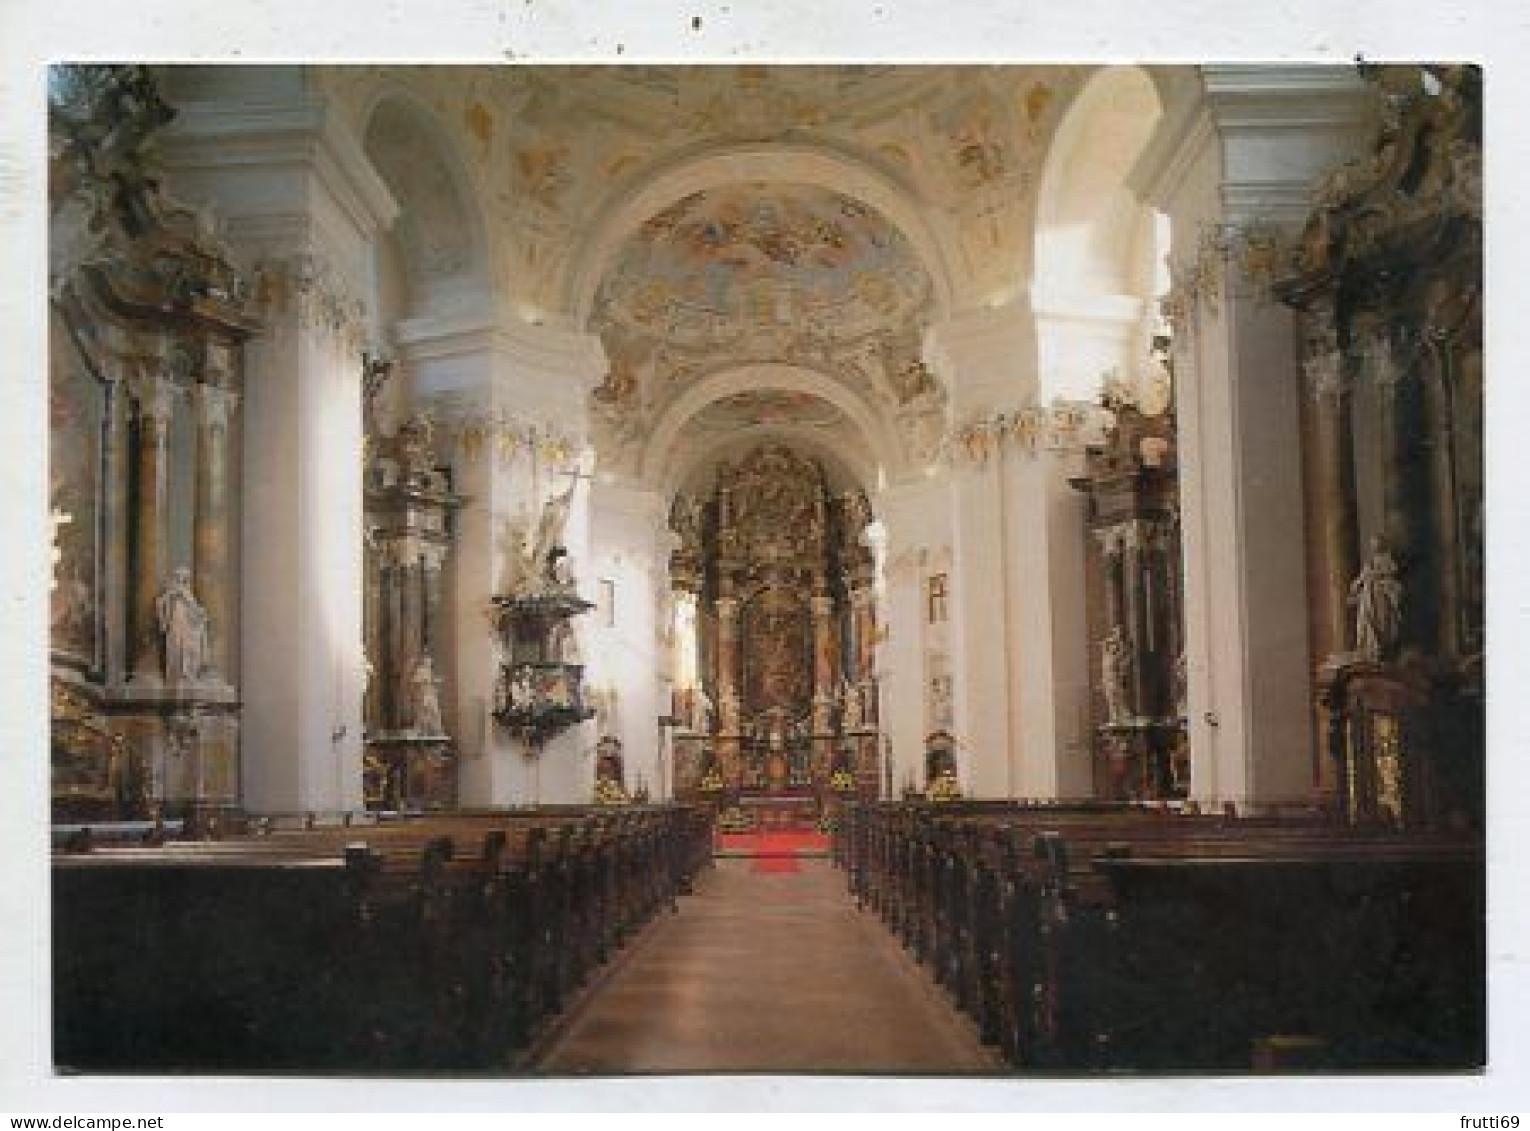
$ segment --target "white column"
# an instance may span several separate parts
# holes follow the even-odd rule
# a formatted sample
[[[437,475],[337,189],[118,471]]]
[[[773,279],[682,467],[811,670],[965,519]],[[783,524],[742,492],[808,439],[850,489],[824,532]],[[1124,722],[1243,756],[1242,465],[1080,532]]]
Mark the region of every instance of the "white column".
[[[1178,426],[1183,469],[1182,504],[1193,797],[1205,804],[1251,806],[1308,801],[1313,791],[1312,675],[1308,644],[1299,418],[1300,374],[1291,313],[1268,297],[1255,267],[1263,232],[1291,232],[1309,214],[1312,184],[1322,171],[1358,151],[1368,114],[1363,88],[1350,67],[1202,67],[1200,97],[1171,109],[1137,171],[1148,196],[1171,218]]]
[[[1071,466],[1054,452],[1022,453],[995,441],[981,458],[957,451],[950,479],[953,517],[952,640],[958,738],[971,751],[971,790],[976,795],[1052,797],[1087,793],[1090,781],[1079,707],[1087,682],[1081,503],[1066,482]],[[949,389],[953,421],[958,427],[1036,402],[1038,379],[1034,316],[1024,301],[1000,308],[968,312],[928,332],[926,355]]]
[[[266,323],[249,347],[244,394],[241,592],[244,806],[255,812],[356,809],[361,807],[362,525],[360,360],[367,333],[362,297],[372,292],[372,248],[380,230],[392,221],[397,209],[352,138],[330,112],[273,72],[271,90],[240,89],[237,99],[185,105],[164,146],[174,192],[215,206],[236,256],[253,271]]]
[[[457,542],[452,555],[446,634],[456,700],[452,706],[460,744],[459,801],[472,806],[588,801],[593,781],[595,732],[593,721],[563,731],[535,753],[490,718],[501,653],[487,609],[500,589],[506,522],[523,515],[534,525],[544,501],[571,483],[565,472],[584,448],[584,415],[589,391],[601,382],[606,364],[597,337],[465,311],[398,323],[394,337],[416,401],[432,408],[455,443],[442,444],[453,460],[455,488],[467,498],[457,517]],[[589,483],[580,483],[563,539],[572,559],[580,595],[593,602],[598,594],[589,538]],[[594,611],[575,618],[573,623],[585,660],[590,661]],[[565,446],[562,455],[548,449],[549,436]],[[480,430],[471,444],[461,438],[468,427]]]
[[[1015,444],[1004,445],[1001,463],[1004,491],[1005,586],[1009,596],[1006,628],[1013,659],[1008,707],[1011,730],[1017,741],[1011,759],[1010,795],[1049,798],[1089,797],[1093,791],[1088,705],[1089,694],[1085,572],[1086,498],[1067,481],[1083,472],[1080,448],[1057,449],[1041,445],[1030,452]]]
[[[883,589],[879,609],[882,637],[876,652],[881,728],[891,741],[894,791],[899,791],[910,778],[922,786],[924,741],[928,728],[926,718],[925,652],[927,632],[922,561],[950,539],[949,495],[943,480],[923,478],[885,488],[872,499],[873,509],[884,530]],[[966,758],[958,758],[964,770]]]

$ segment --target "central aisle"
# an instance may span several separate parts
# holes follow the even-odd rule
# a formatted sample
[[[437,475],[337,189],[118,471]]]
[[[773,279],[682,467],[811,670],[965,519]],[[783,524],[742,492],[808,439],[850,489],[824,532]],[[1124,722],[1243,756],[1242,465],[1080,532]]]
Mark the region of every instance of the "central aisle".
[[[696,893],[681,900],[679,914],[666,914],[649,927],[586,999],[577,1003],[532,1070],[548,1074],[611,1074],[627,1072],[887,1072],[923,1074],[1000,1071],[1000,1061],[980,1044],[973,1029],[871,914],[857,910],[846,889],[845,876],[824,859],[802,859],[800,872],[760,873],[745,859],[721,859],[698,880]]]

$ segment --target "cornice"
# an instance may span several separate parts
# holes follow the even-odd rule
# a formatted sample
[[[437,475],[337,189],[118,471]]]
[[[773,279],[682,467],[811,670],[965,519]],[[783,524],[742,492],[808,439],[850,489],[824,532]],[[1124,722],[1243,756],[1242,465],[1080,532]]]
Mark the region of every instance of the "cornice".
[[[291,167],[312,172],[359,232],[367,238],[392,226],[400,207],[339,115],[320,101],[236,105],[193,103],[180,107],[176,121],[166,132],[160,148],[167,168],[191,170],[236,170],[246,167]]]
[[[402,320],[395,325],[395,339],[403,356],[410,361],[438,360],[476,354],[499,354],[514,364],[546,375],[565,375],[583,382],[586,394],[600,384],[608,366],[601,340],[597,335],[550,326],[534,325],[513,318],[495,319],[479,310]]]
[[[1307,209],[1311,170],[1298,161],[1288,181],[1253,181],[1240,178],[1227,150],[1235,143],[1283,134],[1302,135],[1360,129],[1374,117],[1374,95],[1352,67],[1336,65],[1303,65],[1280,66],[1232,64],[1200,66],[1201,96],[1181,103],[1161,124],[1128,175],[1128,185],[1146,201],[1161,209],[1179,192],[1189,171],[1202,159],[1208,146],[1220,146],[1224,202],[1239,211],[1282,212],[1296,208],[1295,194],[1301,193],[1300,209]]]

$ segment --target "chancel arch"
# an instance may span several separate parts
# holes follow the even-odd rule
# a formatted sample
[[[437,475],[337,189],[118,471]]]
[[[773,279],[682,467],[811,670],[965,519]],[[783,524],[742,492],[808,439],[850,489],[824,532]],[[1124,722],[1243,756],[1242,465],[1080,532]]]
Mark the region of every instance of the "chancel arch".
[[[676,469],[684,465],[680,448],[713,437],[724,443],[723,432],[743,429],[783,427],[821,437],[820,442],[846,442],[841,456],[856,463],[861,484],[874,487],[879,477],[904,466],[905,458],[863,394],[818,371],[786,364],[756,364],[720,372],[696,382],[670,406],[653,430],[642,465],[643,479],[672,481]]]

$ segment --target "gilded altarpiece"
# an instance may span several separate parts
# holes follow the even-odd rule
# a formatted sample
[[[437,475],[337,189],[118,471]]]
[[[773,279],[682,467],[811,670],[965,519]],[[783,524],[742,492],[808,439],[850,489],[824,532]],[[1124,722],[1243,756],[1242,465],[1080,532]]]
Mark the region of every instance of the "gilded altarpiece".
[[[765,445],[735,464],[721,464],[709,492],[676,500],[670,521],[679,543],[671,559],[671,578],[679,600],[695,603],[699,674],[695,685],[677,690],[676,791],[680,797],[710,792],[747,805],[810,803],[818,814],[831,809],[836,798],[856,794],[875,796],[879,788],[875,676],[871,661],[875,632],[871,552],[863,542],[871,510],[859,490],[834,495],[819,464],[781,445]]]
[[[202,219],[163,195],[152,157],[152,137],[173,118],[146,67],[58,66],[49,77],[49,360],[50,494],[55,556],[51,598],[53,816],[56,821],[133,819],[164,813],[200,819],[237,806],[239,784],[236,562],[240,398],[244,341],[258,329],[242,276]]]
[[[1395,66],[1362,69],[1377,88],[1383,121],[1371,154],[1331,175],[1274,291],[1297,311],[1301,333],[1309,572],[1314,581],[1313,661],[1320,707],[1315,726],[1329,758],[1322,777],[1340,810],[1356,822],[1378,821],[1418,827],[1482,818],[1485,741],[1484,694],[1481,75],[1474,66]]]

